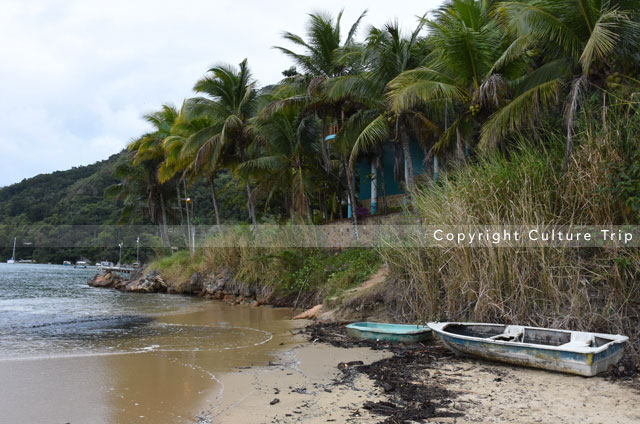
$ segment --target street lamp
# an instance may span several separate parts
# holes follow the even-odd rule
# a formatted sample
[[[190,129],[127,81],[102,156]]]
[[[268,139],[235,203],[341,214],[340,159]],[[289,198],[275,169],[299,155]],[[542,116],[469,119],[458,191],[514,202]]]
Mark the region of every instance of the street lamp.
[[[122,261],[121,263],[122,251],[123,244],[124,243],[120,242],[119,245],[120,250],[118,266],[121,266]]]
[[[189,205],[192,201],[193,200],[189,197],[183,200],[186,202],[186,210],[187,226],[188,246],[189,250],[192,251],[192,241],[190,224]]]

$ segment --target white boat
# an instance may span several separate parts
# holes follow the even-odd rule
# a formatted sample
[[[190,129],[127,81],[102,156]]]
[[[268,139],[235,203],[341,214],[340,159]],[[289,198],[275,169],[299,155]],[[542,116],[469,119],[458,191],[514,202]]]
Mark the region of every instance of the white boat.
[[[63,261],[63,266],[71,266],[71,262],[66,260]]]
[[[17,237],[14,237],[14,241],[12,257],[11,259],[7,260],[7,264],[15,264],[15,259],[16,243]]]
[[[627,336],[512,325],[452,322],[432,323],[427,324],[449,349],[455,352],[508,363],[585,376],[589,377],[607,371],[608,367],[618,362],[624,350],[624,345],[628,340]]]
[[[112,262],[106,261],[102,261],[98,262],[97,260],[96,265],[96,266],[98,270],[102,270],[105,268],[110,268],[114,267],[114,264]]]

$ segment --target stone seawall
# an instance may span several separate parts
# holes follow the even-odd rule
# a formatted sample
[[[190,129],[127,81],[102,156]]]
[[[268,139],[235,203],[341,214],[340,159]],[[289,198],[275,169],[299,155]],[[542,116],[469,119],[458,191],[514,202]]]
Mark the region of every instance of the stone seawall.
[[[165,280],[157,270],[139,271],[127,279],[115,273],[97,274],[88,283],[90,287],[116,289],[124,292],[147,293],[162,293],[192,295],[206,298],[222,300],[231,304],[249,303],[255,306],[268,303],[273,304],[287,304],[286,300],[275,297],[272,289],[265,286],[251,285],[234,280],[231,270],[226,269],[217,273],[205,273],[195,272],[188,284],[177,285]]]

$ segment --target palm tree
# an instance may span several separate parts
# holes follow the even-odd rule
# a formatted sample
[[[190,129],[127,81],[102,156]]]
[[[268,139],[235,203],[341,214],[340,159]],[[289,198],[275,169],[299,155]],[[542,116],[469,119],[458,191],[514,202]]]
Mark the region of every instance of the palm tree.
[[[430,120],[420,111],[408,110],[396,114],[391,111],[384,94],[388,83],[402,73],[419,65],[424,59],[426,49],[419,36],[424,24],[420,22],[408,38],[403,36],[397,22],[391,22],[379,29],[373,26],[370,30],[365,45],[360,49],[351,49],[345,55],[361,56],[365,70],[357,74],[334,78],[330,84],[329,99],[355,102],[360,106],[359,111],[350,117],[348,125],[356,126],[357,135],[351,149],[349,165],[352,167],[355,160],[363,152],[373,152],[379,156],[382,143],[395,139],[400,142],[404,154],[407,171],[407,179],[406,184],[409,191],[414,188],[414,177],[409,138],[409,130],[420,130],[426,126],[433,130],[438,130],[437,125]]]
[[[184,104],[170,131],[170,135],[165,138],[163,142],[165,153],[165,159],[158,171],[160,181],[164,183],[174,177],[177,173],[181,174],[180,180],[176,181],[176,189],[179,197],[179,182],[193,181],[201,177],[205,177],[210,189],[217,227],[221,226],[215,184],[215,177],[218,170],[218,155],[213,154],[219,138],[218,134],[210,135],[221,129],[220,124],[216,127],[208,116],[190,118],[186,115]],[[179,207],[182,221],[182,206],[180,201]]]
[[[565,111],[567,137],[565,150],[564,169],[567,170],[573,145],[573,129],[574,117],[580,106],[584,93],[590,85],[603,86],[606,76],[617,70],[634,69],[638,64],[637,47],[640,42],[640,24],[637,20],[640,12],[640,3],[634,0],[532,0],[500,3],[497,8],[497,14],[514,34],[515,39],[508,50],[510,56],[527,54],[535,57],[541,64],[526,80],[524,86],[510,103],[493,115],[483,130],[483,139],[492,140],[503,135],[507,130],[517,128],[540,106],[548,106],[556,102],[566,92]]]
[[[324,175],[323,170],[319,168],[320,164],[316,161],[318,142],[321,136],[321,125],[318,117],[301,115],[297,107],[286,107],[258,120],[258,128],[267,144],[265,149],[259,157],[244,162],[240,167],[257,176],[260,183],[259,188],[268,193],[269,200],[279,189],[284,191],[286,209],[289,211],[292,222],[295,222],[295,211],[312,221],[311,204],[312,193],[317,192],[320,188],[317,182],[321,180]]]
[[[332,161],[331,153],[325,136],[335,132],[335,128],[341,125],[344,118],[343,103],[330,100],[327,96],[326,83],[332,78],[356,72],[353,64],[340,59],[342,52],[355,46],[355,37],[360,23],[366,14],[366,9],[351,26],[344,41],[341,29],[342,10],[335,19],[330,14],[321,12],[310,14],[307,29],[307,40],[300,36],[289,32],[283,34],[284,38],[303,50],[299,53],[287,48],[276,46],[276,48],[294,60],[303,73],[284,80],[283,90],[293,90],[292,95],[276,102],[271,105],[270,109],[276,109],[287,104],[296,104],[303,108],[303,113],[317,115],[322,119],[321,155],[323,167],[327,175],[331,176],[335,167]],[[320,203],[325,216],[326,202],[323,198]],[[354,192],[349,195],[355,199]]]
[[[209,74],[198,81],[194,87],[194,91],[208,96],[190,99],[185,106],[192,117],[207,116],[211,121],[212,125],[201,129],[201,133],[196,137],[212,142],[207,145],[211,152],[219,152],[211,155],[214,164],[217,162],[220,152],[226,152],[231,157],[230,166],[238,170],[237,166],[247,160],[249,149],[259,137],[252,120],[256,109],[257,93],[246,59],[239,64],[238,69],[228,65],[219,65],[208,70]],[[244,183],[247,194],[247,209],[255,231],[257,231],[257,222],[253,195],[249,174],[242,171],[237,173],[237,177]]]
[[[445,122],[450,114],[455,118],[432,149],[436,153],[451,147],[455,139],[457,153],[462,151],[462,144],[467,143],[481,119],[504,102],[507,81],[516,76],[522,67],[520,61],[504,61],[503,54],[510,40],[491,13],[494,0],[450,0],[435,12],[433,18],[425,21],[430,33],[425,41],[431,51],[424,66],[404,72],[390,82],[388,95],[394,113],[409,111],[420,105],[427,105],[434,115],[444,116]]]
[[[133,152],[132,164],[143,168],[146,174],[146,178],[149,209],[152,222],[161,225],[161,235],[164,245],[168,247],[168,241],[165,192],[167,187],[159,180],[158,171],[165,160],[165,151],[163,147],[163,140],[169,136],[172,127],[178,115],[178,111],[174,106],[166,104],[158,111],[144,115],[144,119],[154,127],[154,131],[143,135],[129,144],[128,150]]]

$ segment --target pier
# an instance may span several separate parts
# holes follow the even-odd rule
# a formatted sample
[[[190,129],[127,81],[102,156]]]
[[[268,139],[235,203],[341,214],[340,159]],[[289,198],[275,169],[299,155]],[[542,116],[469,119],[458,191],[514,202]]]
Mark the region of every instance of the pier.
[[[125,274],[129,275],[136,271],[139,268],[127,267],[119,267],[115,266],[109,267],[101,266],[97,268],[104,273],[114,273]]]

